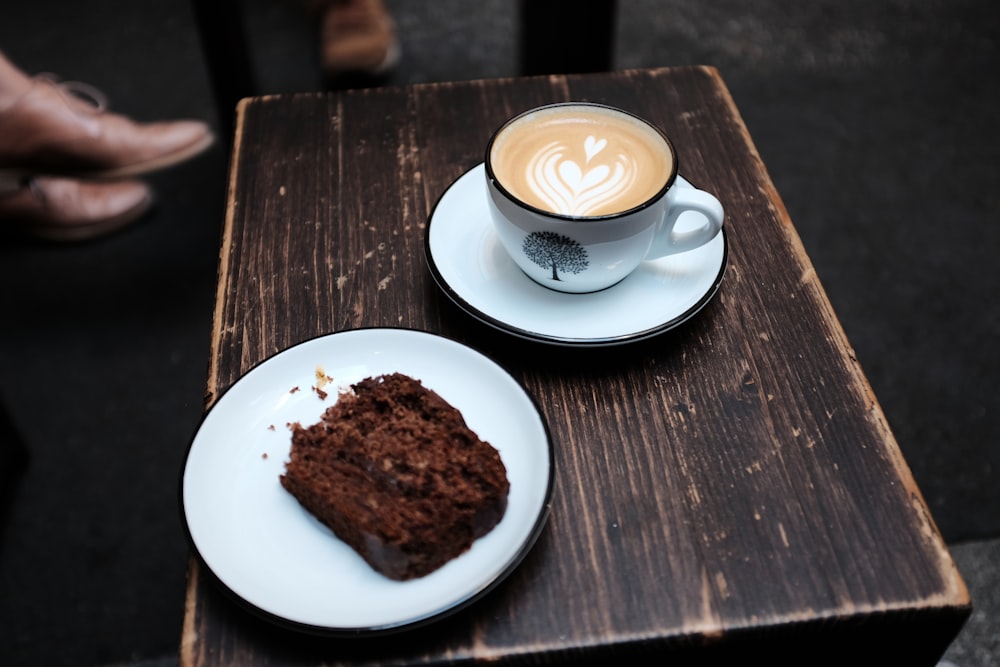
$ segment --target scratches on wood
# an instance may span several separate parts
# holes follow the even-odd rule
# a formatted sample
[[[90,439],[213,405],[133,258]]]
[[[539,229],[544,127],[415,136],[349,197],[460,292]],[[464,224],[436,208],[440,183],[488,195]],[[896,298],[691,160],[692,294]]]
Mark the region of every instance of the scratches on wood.
[[[541,663],[561,657],[587,656],[595,647],[638,648],[659,656],[694,642],[705,648],[757,633],[782,645],[804,627],[816,627],[827,648],[848,644],[864,633],[888,645],[940,649],[968,612],[968,595],[752,141],[718,73],[710,68],[679,68],[428,85],[327,95],[256,98],[239,107],[213,322],[207,404],[253,365],[303,339],[347,328],[394,325],[443,333],[491,355],[528,389],[550,426],[557,469],[551,516],[540,541],[509,580],[476,604],[408,639],[355,646],[320,642],[291,650],[286,634],[270,634],[225,606],[195,574],[186,603],[182,654],[185,665],[238,654],[259,665],[326,664],[342,649],[365,664],[434,664],[466,660]],[[603,350],[557,350],[498,333],[454,308],[429,278],[422,254],[427,215],[446,186],[479,161],[491,130],[514,111],[562,99],[586,99],[622,106],[669,127],[687,179],[716,193],[726,208],[729,265],[719,294],[695,319],[650,341]],[[908,633],[911,624],[936,632]]]

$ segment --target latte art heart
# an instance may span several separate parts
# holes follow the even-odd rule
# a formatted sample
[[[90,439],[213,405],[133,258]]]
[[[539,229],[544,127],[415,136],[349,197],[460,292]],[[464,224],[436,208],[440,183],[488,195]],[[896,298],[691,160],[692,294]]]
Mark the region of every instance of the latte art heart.
[[[637,165],[628,155],[622,154],[600,156],[607,145],[607,140],[588,136],[584,142],[583,151],[586,160],[582,165],[567,155],[573,154],[571,147],[557,141],[549,144],[536,154],[527,166],[527,184],[548,210],[565,215],[584,216],[604,208],[628,192],[636,179]]]
[[[607,139],[602,139],[598,142],[592,135],[588,135],[584,143],[586,156],[588,161],[607,146]]]
[[[658,130],[641,120],[614,109],[586,104],[559,104],[525,113],[509,122],[495,136],[489,148],[489,165],[498,181],[520,202],[544,211],[577,218],[601,217],[620,214],[641,206],[662,194],[676,170],[670,145]]]

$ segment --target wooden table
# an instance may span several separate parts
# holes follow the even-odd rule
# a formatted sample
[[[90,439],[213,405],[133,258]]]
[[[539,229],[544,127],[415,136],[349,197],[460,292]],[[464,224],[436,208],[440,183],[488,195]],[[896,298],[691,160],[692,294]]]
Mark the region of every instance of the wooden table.
[[[518,663],[605,661],[746,664],[755,656],[774,664],[881,664],[934,665],[970,613],[970,598],[723,80],[710,68],[678,68],[412,86],[348,92],[250,98],[238,110],[210,356],[207,405],[256,364],[289,346],[324,333],[369,326],[409,327],[449,336],[482,351],[510,369],[537,401],[550,427],[555,448],[556,482],[549,523],[529,557],[500,587],[466,610],[420,630],[377,640],[311,637],[261,621],[222,593],[198,561],[192,558],[181,649],[182,665],[409,664],[471,661]],[[427,217],[446,186],[480,161],[491,129],[522,108],[562,100],[591,100],[630,109],[662,126],[675,141],[684,177],[719,196],[727,212],[728,269],[718,295],[697,317],[673,331],[626,346],[580,350],[520,340],[482,324],[452,304],[433,282],[422,255]]]

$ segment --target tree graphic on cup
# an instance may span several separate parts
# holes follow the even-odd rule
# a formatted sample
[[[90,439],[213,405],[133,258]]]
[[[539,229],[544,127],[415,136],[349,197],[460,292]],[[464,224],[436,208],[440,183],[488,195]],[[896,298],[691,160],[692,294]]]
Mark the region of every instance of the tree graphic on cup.
[[[559,270],[565,273],[578,274],[585,270],[589,264],[587,251],[581,244],[568,236],[549,231],[536,231],[525,237],[521,248],[528,259],[542,268],[551,269],[551,280],[560,281]]]

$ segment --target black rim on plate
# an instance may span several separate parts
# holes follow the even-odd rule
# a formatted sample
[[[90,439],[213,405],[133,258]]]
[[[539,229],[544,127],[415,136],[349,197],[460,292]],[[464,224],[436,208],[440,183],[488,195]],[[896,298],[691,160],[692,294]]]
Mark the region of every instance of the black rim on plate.
[[[211,407],[204,413],[189,442],[179,481],[178,498],[186,537],[197,559],[200,568],[226,596],[243,608],[275,625],[310,634],[337,637],[365,637],[399,633],[425,626],[443,619],[465,609],[499,586],[522,562],[535,545],[547,522],[554,490],[555,468],[554,454],[549,426],[536,400],[512,374],[499,363],[467,344],[439,334],[402,327],[361,327],[321,335],[302,341],[263,360],[255,365],[221,393]],[[185,478],[191,454],[202,426],[236,386],[261,366],[293,349],[320,339],[346,334],[354,334],[375,331],[407,332],[427,335],[467,349],[480,356],[510,378],[528,400],[538,418],[544,437],[548,462],[548,471],[543,498],[530,530],[511,557],[496,574],[462,597],[426,614],[402,621],[364,627],[347,627],[316,625],[292,620],[250,602],[231,587],[212,569],[198,547],[187,520],[188,514],[184,497]]]

